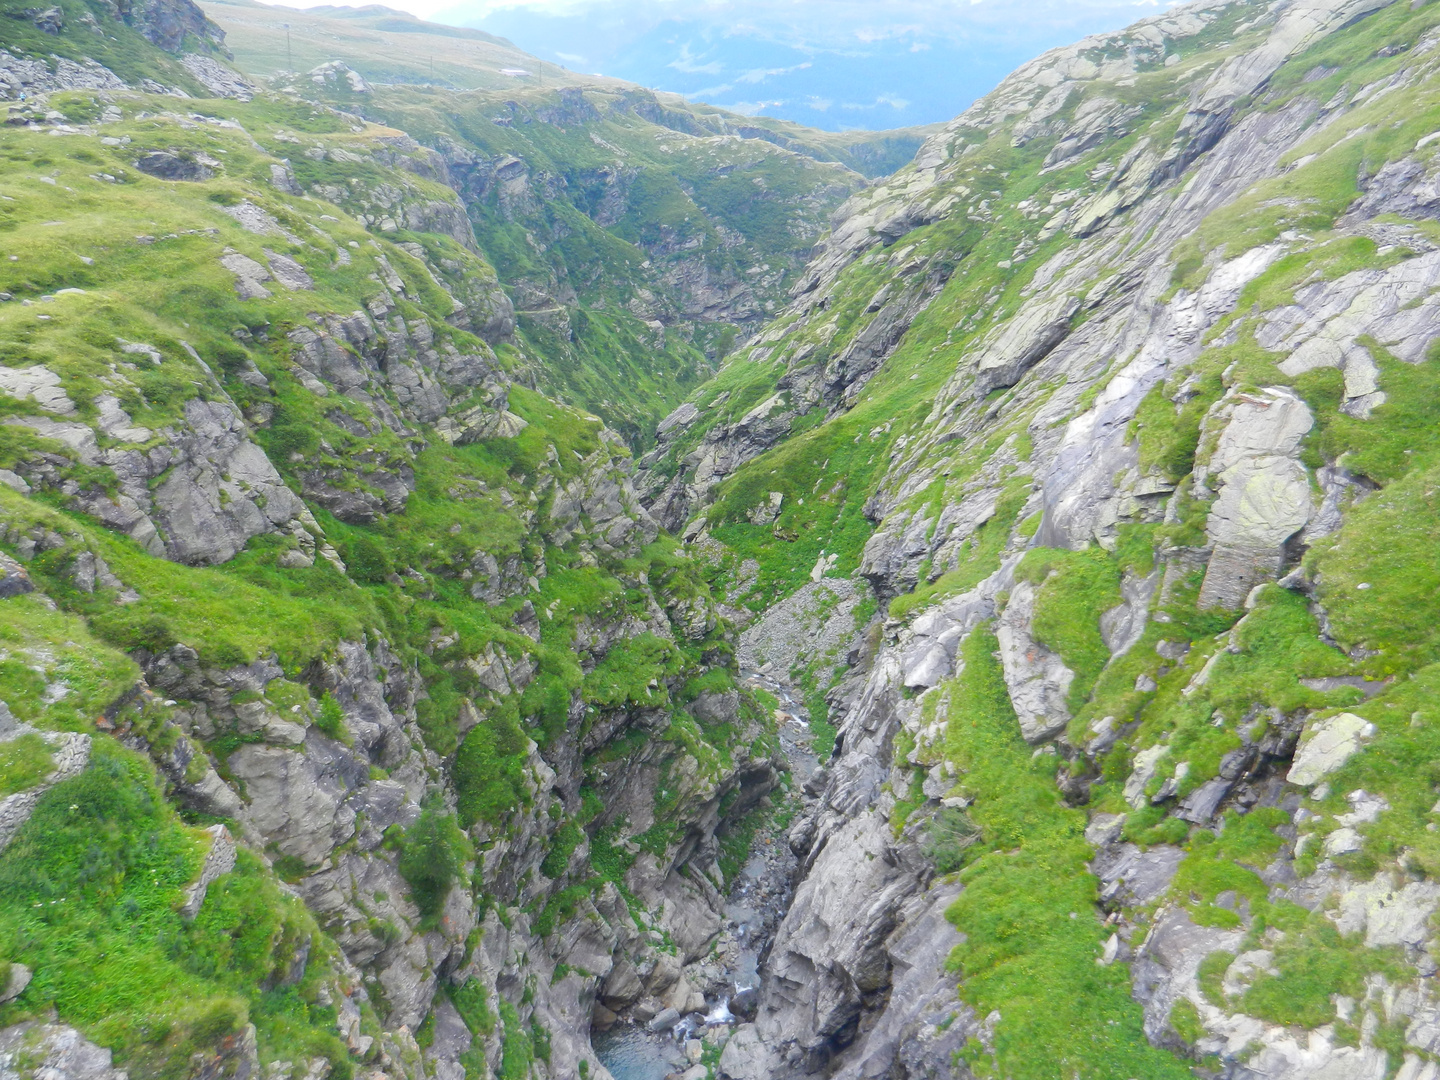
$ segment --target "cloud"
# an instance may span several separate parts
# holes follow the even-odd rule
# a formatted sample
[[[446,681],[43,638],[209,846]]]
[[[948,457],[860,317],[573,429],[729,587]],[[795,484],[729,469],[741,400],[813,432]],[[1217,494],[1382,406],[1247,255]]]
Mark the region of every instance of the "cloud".
[[[911,102],[904,98],[891,94],[880,94],[873,103],[868,104],[856,103],[842,103],[841,108],[846,110],[859,111],[871,110],[886,106],[898,111],[904,110],[910,106]]]
[[[684,73],[694,73],[717,74],[723,70],[723,65],[718,61],[706,63],[697,63],[698,58],[691,53],[689,43],[685,42],[681,47],[680,56],[669,62],[666,66]]]
[[[736,78],[739,83],[755,84],[765,81],[768,77],[783,75],[809,68],[813,65],[809,62],[804,62],[793,66],[767,69],[754,69],[744,72]]]
[[[894,25],[878,27],[863,27],[856,30],[853,35],[863,43],[868,44],[924,32],[924,27],[916,24]]]
[[[746,116],[754,116],[768,108],[779,108],[787,103],[783,100],[772,100],[770,101],[746,102],[726,103],[723,107],[728,110]]]
[[[806,104],[811,109],[818,112],[825,112],[829,110],[834,103],[832,99],[812,96],[808,98]]]
[[[804,44],[824,49],[843,48],[845,42],[868,44],[920,35],[958,40],[978,30],[994,32],[1007,39],[1034,38],[1056,29],[1064,40],[1073,40],[1095,30],[1116,28],[1134,19],[1140,10],[1170,7],[1178,0],[898,0],[776,0],[387,0],[390,5],[426,17],[469,24],[523,12],[540,18],[584,20],[599,29],[604,24],[623,26],[631,40],[661,24],[674,20],[707,23],[723,33],[759,37],[795,47]],[[302,8],[334,0],[281,0]]]
[[[592,70],[709,101],[724,95],[749,98],[751,107],[798,122],[831,128],[849,121],[879,127],[952,118],[1017,66],[1049,48],[1075,41],[1088,33],[1111,32],[1145,15],[1168,9],[1178,0],[877,0],[381,0],[386,4],[499,33],[522,47],[582,70]],[[760,89],[785,90],[785,109],[758,100]],[[289,4],[333,3],[338,0],[277,0]],[[812,102],[829,102],[827,111]]]
[[[572,63],[584,63],[586,58],[582,56],[570,53],[562,52],[556,52],[555,55],[562,60]]]

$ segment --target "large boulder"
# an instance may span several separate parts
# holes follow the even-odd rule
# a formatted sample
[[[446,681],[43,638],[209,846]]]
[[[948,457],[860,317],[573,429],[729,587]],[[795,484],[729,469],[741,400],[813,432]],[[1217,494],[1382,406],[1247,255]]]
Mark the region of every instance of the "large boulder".
[[[133,28],[153,44],[172,53],[179,53],[189,35],[202,44],[223,47],[225,33],[219,26],[210,20],[193,0],[118,0],[118,13],[125,23]]]
[[[162,180],[198,182],[211,178],[214,174],[211,168],[189,153],[156,150],[145,154],[135,162],[135,167],[146,174]]]
[[[1023,581],[1017,583],[997,624],[996,631],[1007,687],[1018,718],[1022,735],[1027,742],[1038,743],[1060,732],[1071,719],[1066,699],[1074,674],[1056,654],[1033,638],[1032,626],[1038,591],[1033,584]]]
[[[1223,402],[1211,416],[1226,421],[1207,471],[1220,491],[1207,520],[1207,532],[1214,549],[1199,597],[1200,607],[1238,608],[1254,586],[1277,577],[1284,563],[1284,544],[1304,528],[1312,512],[1308,472],[1297,459],[1301,442],[1315,422],[1305,402],[1288,387],[1271,387],[1254,394],[1237,394]]]
[[[0,1075],[18,1080],[124,1080],[126,1073],[113,1067],[111,1052],[87,1040],[75,1028],[59,1023],[41,1024],[31,1021],[0,1029]]]

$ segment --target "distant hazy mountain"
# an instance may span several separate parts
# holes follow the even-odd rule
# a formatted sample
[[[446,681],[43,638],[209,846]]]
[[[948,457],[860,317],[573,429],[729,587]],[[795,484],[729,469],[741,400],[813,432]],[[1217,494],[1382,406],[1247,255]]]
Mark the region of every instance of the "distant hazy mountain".
[[[573,69],[618,77],[745,113],[761,113],[827,129],[886,128],[950,119],[1020,63],[1049,48],[1090,33],[1116,29],[1165,4],[1110,0],[899,0],[863,3],[846,0],[792,0],[788,3],[742,0],[697,4],[666,0],[578,0],[572,3],[505,6],[462,3],[437,17],[505,36],[528,52]]]

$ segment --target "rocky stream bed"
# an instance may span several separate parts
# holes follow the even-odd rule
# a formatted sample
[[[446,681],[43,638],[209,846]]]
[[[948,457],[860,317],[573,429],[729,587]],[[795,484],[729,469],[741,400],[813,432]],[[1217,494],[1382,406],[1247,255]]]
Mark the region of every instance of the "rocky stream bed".
[[[646,1021],[641,1016],[592,1033],[592,1047],[615,1080],[705,1080],[737,1023],[753,1018],[765,975],[768,949],[793,897],[798,861],[785,842],[788,824],[813,796],[804,788],[818,766],[806,711],[794,687],[765,667],[759,670],[742,668],[741,679],[749,686],[772,695],[779,704],[775,717],[792,782],[778,793],[751,841],[747,860],[725,894],[725,926],[711,954],[686,973],[705,994],[706,1010],[683,1015],[669,1008]]]

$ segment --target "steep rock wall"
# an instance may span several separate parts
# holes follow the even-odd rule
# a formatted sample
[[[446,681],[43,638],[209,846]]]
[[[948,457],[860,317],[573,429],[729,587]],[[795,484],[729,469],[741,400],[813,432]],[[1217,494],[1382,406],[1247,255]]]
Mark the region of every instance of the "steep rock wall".
[[[911,167],[847,203],[785,312],[720,377],[665,422],[640,484],[664,524],[753,561],[747,578],[790,591],[812,571],[863,579],[890,613],[844,651],[852,667],[827,693],[837,746],[790,841],[802,862],[793,905],[770,953],[758,1017],[730,1040],[718,1072],[729,1076],[974,1074],[1180,1075],[1190,1064],[1227,1076],[1424,1074],[1431,881],[1415,848],[1385,845],[1427,824],[1424,781],[1404,767],[1384,780],[1375,740],[1421,743],[1429,720],[1403,685],[1428,678],[1429,637],[1392,608],[1426,572],[1373,531],[1379,522],[1430,520],[1414,494],[1430,472],[1415,417],[1429,377],[1427,153],[1436,33],[1433,18],[1401,4],[1196,4],[1036,60],[926,144]],[[1331,963],[1324,996],[1303,990],[1305,964]],[[917,964],[915,934],[937,943]],[[1027,977],[1051,988],[1043,1007]]]

